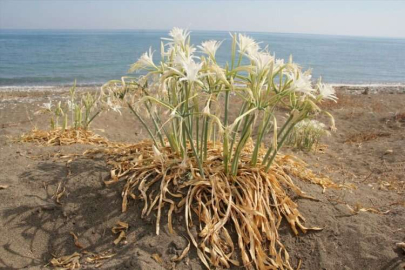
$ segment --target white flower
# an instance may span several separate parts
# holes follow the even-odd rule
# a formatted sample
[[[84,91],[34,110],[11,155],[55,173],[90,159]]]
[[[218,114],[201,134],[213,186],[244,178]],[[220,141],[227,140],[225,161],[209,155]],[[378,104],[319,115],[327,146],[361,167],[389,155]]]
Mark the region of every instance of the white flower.
[[[243,53],[247,52],[250,54],[252,54],[256,52],[260,49],[259,45],[257,44],[253,38],[246,36],[242,34],[239,34],[238,42],[237,43],[239,47],[240,52]]]
[[[313,93],[315,92],[315,90],[312,86],[311,79],[312,76],[310,74],[304,73],[299,73],[298,76],[293,78],[293,81],[292,88],[294,91],[303,93],[303,94],[308,96],[315,97]]]
[[[210,40],[202,43],[201,46],[198,46],[202,51],[203,52],[213,58],[215,58],[216,51],[217,51],[220,46],[221,46],[222,42],[219,42],[215,40]]]
[[[75,109],[76,105],[75,103],[70,100],[68,100],[67,103],[69,111],[73,111]]]
[[[174,59],[174,64],[183,66],[185,63],[187,64],[192,62],[194,57],[192,54],[187,54],[183,51],[181,51],[177,53]]]
[[[108,98],[106,104],[109,109],[113,109],[112,110],[121,114],[121,113],[120,109],[123,107],[119,106],[121,105],[115,104],[112,103],[110,98]]]
[[[256,52],[254,53],[249,53],[248,56],[254,63],[256,67],[256,71],[257,73],[261,73],[263,71],[267,68],[269,68],[271,63],[274,61],[274,57],[269,54],[270,53],[264,52]]]
[[[335,90],[332,86],[321,83],[318,84],[318,90],[319,88],[320,95],[322,99],[328,99],[337,102],[337,98],[338,99],[336,95]]]
[[[218,79],[222,81],[227,85],[229,85],[229,83],[226,77],[224,70],[222,68],[215,64],[211,65],[211,70],[213,71],[217,78]]]
[[[313,120],[305,119],[296,124],[295,129],[297,132],[302,133],[306,133],[311,132],[313,137],[315,134],[321,135],[325,135],[329,136],[331,134],[326,130],[326,126],[323,123],[316,120]]]
[[[176,45],[184,46],[187,39],[190,33],[186,30],[179,28],[175,27],[169,32],[169,36],[173,37],[171,38],[173,39],[162,38],[165,40],[169,40],[173,42]]]
[[[132,65],[129,71],[130,72],[132,72],[140,69],[157,68],[153,61],[153,53],[151,47],[148,52],[146,52],[139,58],[137,62]]]
[[[187,75],[183,78],[179,80],[181,81],[186,80],[190,82],[193,82],[198,81],[199,77],[202,77],[198,75],[198,74],[202,67],[203,63],[196,63],[192,60],[193,61],[185,62],[183,63],[183,67],[186,74]]]
[[[276,59],[275,62],[274,67],[274,71],[277,72],[284,66],[284,59]]]
[[[49,103],[42,103],[44,104],[40,107],[46,110],[51,111],[52,107],[52,102],[53,101],[49,100]]]
[[[175,47],[169,45],[168,50],[167,48],[167,52],[164,48],[163,46],[162,55],[165,56],[171,56],[173,52],[174,54],[175,52]]]

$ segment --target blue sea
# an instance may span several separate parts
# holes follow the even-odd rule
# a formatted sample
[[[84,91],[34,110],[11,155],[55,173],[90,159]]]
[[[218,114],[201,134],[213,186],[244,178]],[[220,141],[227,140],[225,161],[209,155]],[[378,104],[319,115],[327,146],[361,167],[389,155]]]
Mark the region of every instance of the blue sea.
[[[76,78],[79,85],[95,85],[102,84],[111,79],[118,79],[126,75],[130,64],[134,63],[140,55],[151,47],[156,50],[155,60],[158,61],[160,46],[160,37],[167,37],[167,31],[135,30],[116,30],[112,31],[102,30],[0,30],[0,87],[27,86],[54,86],[71,85]],[[360,37],[301,34],[264,33],[246,33],[261,42],[262,47],[269,46],[270,51],[278,58],[287,59],[291,53],[295,61],[305,68],[312,68],[314,77],[322,76],[324,82],[339,84],[400,84],[405,83],[405,39]],[[218,62],[223,63],[229,61],[231,42],[231,38],[228,32],[200,31],[192,31],[191,42],[196,45],[208,39],[225,40],[217,53]]]

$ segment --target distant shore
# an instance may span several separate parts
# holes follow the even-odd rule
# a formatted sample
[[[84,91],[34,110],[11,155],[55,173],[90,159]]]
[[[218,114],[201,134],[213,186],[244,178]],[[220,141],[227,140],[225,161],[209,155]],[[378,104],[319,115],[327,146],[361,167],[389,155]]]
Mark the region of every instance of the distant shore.
[[[396,93],[405,94],[405,83],[389,84],[346,84],[330,83],[336,90],[337,92],[344,91],[349,93],[358,94],[388,93]],[[71,87],[71,85],[57,85],[53,86],[0,86],[0,93],[3,92],[13,93],[20,92],[33,92],[37,93],[42,92],[49,92],[53,93],[58,92],[64,92],[68,91]],[[77,88],[81,91],[94,91],[99,89],[103,84],[95,84],[93,85],[78,85]]]

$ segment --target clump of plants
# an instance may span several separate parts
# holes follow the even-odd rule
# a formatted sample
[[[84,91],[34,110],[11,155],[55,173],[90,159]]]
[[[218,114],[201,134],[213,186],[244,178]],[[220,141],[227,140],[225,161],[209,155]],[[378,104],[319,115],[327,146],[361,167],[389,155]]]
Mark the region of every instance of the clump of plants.
[[[331,135],[330,133],[326,128],[324,124],[316,120],[305,119],[295,125],[293,129],[287,138],[287,142],[286,144],[295,148],[308,151],[315,150],[318,148],[320,140],[322,137]]]
[[[282,268],[292,269],[287,251],[281,242],[277,231],[283,218],[287,220],[295,233],[309,230],[303,224],[304,219],[286,191],[290,190],[301,196],[306,196],[293,182],[289,174],[291,166],[297,166],[290,157],[277,154],[300,122],[321,113],[329,115],[334,129],[333,117],[319,108],[318,104],[326,99],[336,100],[334,89],[319,81],[313,86],[309,69],[305,71],[292,60],[277,59],[267,48],[262,48],[253,38],[240,34],[231,35],[231,58],[223,65],[217,62],[216,53],[222,42],[213,40],[203,42],[198,46],[191,45],[190,32],[175,27],[161,43],[159,62],[155,62],[152,49],[145,53],[130,67],[130,72],[141,72],[146,74],[109,82],[102,87],[102,100],[115,110],[128,106],[152,139],[121,149],[106,149],[113,161],[112,180],[108,184],[122,180],[127,180],[123,193],[123,211],[127,211],[127,201],[132,198],[141,198],[144,202],[143,216],[149,215],[153,211],[157,211],[156,233],[159,234],[163,208],[168,207],[168,221],[169,231],[174,232],[171,223],[173,213],[183,212],[190,241],[197,249],[198,255],[205,266],[226,267],[232,265],[254,266],[259,269]],[[232,237],[229,225],[237,232],[236,243]],[[286,118],[278,117],[280,108],[288,113]],[[236,116],[232,116],[234,104],[240,104]],[[300,167],[300,176],[305,177],[307,171]],[[191,227],[197,227],[197,233],[192,232]],[[311,179],[315,180],[316,176],[311,173]]]
[[[97,103],[98,103],[98,98],[97,94],[87,93],[77,96],[76,89],[76,81],[69,91],[69,99],[65,102],[59,101],[54,104],[50,98],[49,103],[44,103],[37,114],[48,114],[50,117],[50,130],[46,131],[35,129],[29,133],[23,135],[19,140],[23,142],[34,142],[53,145],[68,145],[74,143],[92,143],[97,144],[102,143],[106,143],[106,139],[94,134],[90,131],[88,129],[93,120],[100,114],[101,110]]]
[[[64,130],[69,129],[82,129],[87,130],[92,121],[98,116],[101,111],[97,107],[97,98],[96,94],[92,94],[88,92],[77,98],[76,91],[76,81],[69,91],[69,99],[64,104],[60,101],[54,105],[50,99],[48,103],[44,103],[41,109],[38,113],[46,113],[50,115],[50,129],[60,129]]]

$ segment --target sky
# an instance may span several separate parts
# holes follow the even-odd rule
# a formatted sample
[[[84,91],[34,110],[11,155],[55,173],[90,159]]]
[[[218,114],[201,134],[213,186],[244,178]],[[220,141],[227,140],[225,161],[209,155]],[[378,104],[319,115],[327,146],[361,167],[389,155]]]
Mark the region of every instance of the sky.
[[[225,0],[221,1],[210,0],[202,1],[191,0],[175,1],[138,1],[68,0],[50,0],[46,1],[30,0],[0,0],[0,29],[149,29],[168,30],[175,26],[195,30],[206,30],[260,32],[299,33],[341,35],[391,37],[405,38],[405,1],[360,1],[356,0],[324,1],[232,1]]]

